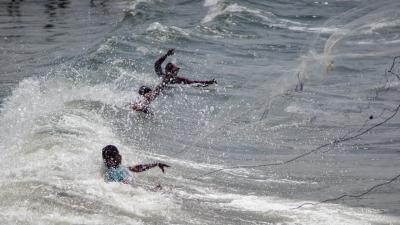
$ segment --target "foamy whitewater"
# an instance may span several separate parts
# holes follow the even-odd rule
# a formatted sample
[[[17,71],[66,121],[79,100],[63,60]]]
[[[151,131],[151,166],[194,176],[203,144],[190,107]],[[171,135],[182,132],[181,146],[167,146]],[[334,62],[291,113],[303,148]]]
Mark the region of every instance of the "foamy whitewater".
[[[400,1],[321,1],[223,0],[113,0],[41,0],[35,1],[5,0],[0,3],[0,224],[222,224],[330,225],[334,224],[365,225],[400,224],[400,178],[394,178],[400,174],[400,117],[397,113],[400,93],[400,60],[392,61],[400,52]],[[166,60],[180,65],[180,75],[199,80],[216,79],[219,84],[206,87],[198,86],[171,85],[151,104],[154,116],[146,116],[132,111],[127,105],[139,97],[137,90],[141,85],[156,86],[160,81],[154,71],[154,62],[171,47],[177,52]],[[134,175],[135,184],[105,183],[101,149],[110,143],[119,148],[125,166],[158,161],[171,165],[164,174],[157,168]],[[164,188],[160,191],[151,191],[158,183]]]

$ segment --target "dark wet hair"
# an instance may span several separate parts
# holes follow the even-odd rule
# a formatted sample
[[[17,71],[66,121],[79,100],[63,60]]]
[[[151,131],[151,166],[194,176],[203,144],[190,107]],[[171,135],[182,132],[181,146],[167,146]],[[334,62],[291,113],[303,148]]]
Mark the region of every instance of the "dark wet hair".
[[[150,87],[146,86],[141,86],[139,89],[138,93],[141,95],[145,95],[147,93],[151,92],[152,90]]]
[[[116,167],[120,165],[122,160],[122,156],[120,155],[118,150],[116,146],[112,145],[107,145],[102,149],[102,153],[103,161],[105,165],[107,168]]]
[[[180,69],[180,68],[175,65],[176,64],[171,63],[167,63],[167,65],[165,67],[165,72],[168,73],[172,73]]]

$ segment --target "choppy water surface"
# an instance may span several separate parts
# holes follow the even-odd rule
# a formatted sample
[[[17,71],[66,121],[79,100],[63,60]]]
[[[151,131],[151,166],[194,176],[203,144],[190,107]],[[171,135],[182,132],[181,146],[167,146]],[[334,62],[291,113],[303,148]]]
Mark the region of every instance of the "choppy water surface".
[[[400,55],[400,3],[396,1],[265,1],[213,0],[199,1],[165,0],[117,1],[39,0],[34,1],[0,1],[0,153],[0,224],[400,224],[400,185],[398,179],[371,190],[368,194],[295,209],[304,203],[316,203],[346,194],[359,195],[375,185],[388,181],[400,173],[399,129],[400,119],[395,110],[399,103],[399,78],[389,72],[394,56]],[[153,71],[154,61],[169,48],[176,48],[176,54],[169,59],[180,65],[182,75],[199,79],[218,79],[218,85],[206,87],[174,86],[166,90],[153,104],[155,115],[149,118],[133,112],[125,105],[137,97],[137,88],[144,84],[155,86],[160,81]],[[172,165],[165,175],[156,169],[135,175],[137,186],[103,182],[101,148],[108,144],[116,144],[123,155],[123,165],[130,165],[145,162],[162,161]],[[153,192],[146,188],[162,183],[163,191]],[[317,151],[293,161],[289,160],[312,150]],[[392,72],[400,73],[396,61]],[[215,170],[222,171],[204,175]]]

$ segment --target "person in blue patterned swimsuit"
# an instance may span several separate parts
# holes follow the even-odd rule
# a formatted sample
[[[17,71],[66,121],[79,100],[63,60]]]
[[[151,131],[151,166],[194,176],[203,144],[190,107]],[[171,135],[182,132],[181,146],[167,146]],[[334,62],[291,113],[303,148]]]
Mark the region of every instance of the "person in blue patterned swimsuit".
[[[120,155],[118,150],[116,146],[112,145],[107,145],[102,149],[102,153],[103,161],[106,167],[105,178],[105,182],[113,182],[132,183],[133,178],[130,172],[134,172],[136,173],[145,171],[155,167],[159,167],[164,174],[165,171],[165,167],[170,167],[169,165],[157,162],[157,163],[146,164],[142,164],[131,166],[126,167],[121,165],[122,160],[122,156]]]

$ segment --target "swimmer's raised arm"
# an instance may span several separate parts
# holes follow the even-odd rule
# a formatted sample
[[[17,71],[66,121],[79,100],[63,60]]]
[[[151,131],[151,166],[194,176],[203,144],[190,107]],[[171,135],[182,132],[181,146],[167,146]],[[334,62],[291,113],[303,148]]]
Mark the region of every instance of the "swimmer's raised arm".
[[[162,67],[161,66],[163,62],[164,62],[167,57],[174,54],[175,49],[169,49],[167,53],[161,57],[156,61],[154,66],[156,74],[159,76],[163,76],[164,74],[162,70]]]
[[[161,163],[153,163],[151,164],[141,164],[129,167],[128,168],[130,171],[135,172],[142,172],[158,166],[162,171],[164,174],[165,170],[164,171],[165,167],[170,167],[169,165]]]

